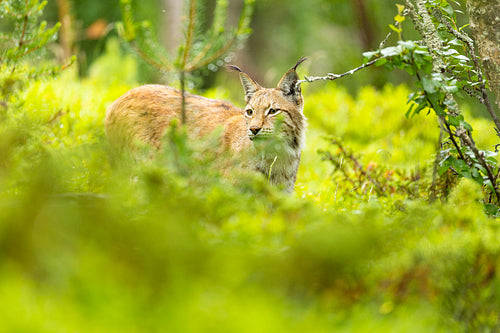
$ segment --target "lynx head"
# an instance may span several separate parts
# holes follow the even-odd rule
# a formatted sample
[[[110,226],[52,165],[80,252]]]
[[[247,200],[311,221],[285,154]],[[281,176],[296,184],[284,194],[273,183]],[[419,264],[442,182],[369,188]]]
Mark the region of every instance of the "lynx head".
[[[307,58],[301,58],[291,69],[286,72],[279,82],[276,88],[263,88],[247,74],[235,66],[230,66],[230,69],[238,71],[245,93],[245,100],[247,104],[244,110],[244,115],[247,126],[247,134],[251,141],[273,135],[286,140],[291,148],[300,150],[303,146],[305,126],[306,119],[303,114],[303,99],[300,87],[297,83],[299,79],[295,69]]]

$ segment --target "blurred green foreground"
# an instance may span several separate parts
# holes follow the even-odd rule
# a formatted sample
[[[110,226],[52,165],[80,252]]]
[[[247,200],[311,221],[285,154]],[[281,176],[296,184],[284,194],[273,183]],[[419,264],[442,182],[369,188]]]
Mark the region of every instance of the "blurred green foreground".
[[[261,176],[238,171],[224,177],[216,167],[217,158],[210,153],[210,143],[187,143],[181,129],[171,129],[165,139],[167,148],[159,158],[118,156],[107,145],[102,125],[106,106],[135,84],[136,63],[133,59],[120,56],[112,42],[107,53],[94,63],[89,78],[80,80],[71,68],[54,80],[37,81],[7,108],[0,105],[0,332],[371,332],[492,332],[500,330],[499,229],[497,221],[486,217],[479,202],[481,189],[474,183],[465,181],[454,187],[448,201],[429,204],[424,198],[429,185],[436,142],[434,122],[423,114],[412,119],[405,119],[407,88],[387,86],[382,92],[366,86],[355,98],[333,83],[320,92],[305,92],[305,112],[310,121],[307,149],[304,153],[295,194],[290,197],[269,186]],[[327,156],[338,156],[340,147],[331,145],[330,134],[340,139],[344,149],[350,149],[362,165],[380,170],[386,194],[381,195],[368,183],[353,184],[345,174],[335,171]],[[216,90],[203,93],[209,97],[229,98],[229,91]],[[489,131],[479,118],[473,126],[479,133]],[[242,92],[237,98],[230,97],[238,105],[242,105]]]

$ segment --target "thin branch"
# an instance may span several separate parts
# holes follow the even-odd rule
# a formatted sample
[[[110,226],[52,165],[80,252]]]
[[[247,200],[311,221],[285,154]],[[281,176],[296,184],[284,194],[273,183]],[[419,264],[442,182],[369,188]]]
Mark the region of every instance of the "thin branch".
[[[385,47],[386,44],[388,40],[394,31],[392,30],[390,30],[386,36],[380,43],[378,49],[380,50]],[[410,10],[406,9],[402,11],[402,16],[405,17],[409,14]],[[399,21],[395,21],[394,26],[397,28],[401,25]]]
[[[308,82],[312,82],[320,80],[333,80],[344,77],[344,76],[351,75],[360,70],[370,66],[376,63],[380,59],[386,58],[382,56],[377,58],[347,72],[341,74],[337,74],[329,73],[325,76],[317,76],[319,77],[311,76],[305,76],[303,80],[298,80],[295,86],[299,86],[301,83]],[[383,40],[379,43],[378,50],[383,49],[391,36],[394,30],[390,30],[387,34]],[[405,16],[410,12],[406,9],[403,13],[403,16]],[[401,24],[398,21],[393,24],[397,27]]]
[[[196,0],[190,0],[189,5],[189,22],[187,32],[186,39],[183,52],[180,63],[181,71],[185,71],[188,57],[191,49],[194,37],[195,23],[196,17],[195,19],[196,9]]]
[[[237,40],[237,36],[234,36],[228,40],[224,45],[213,54],[209,57],[198,64],[192,63],[187,66],[186,67],[186,72],[190,72],[198,68],[203,67],[207,65],[220,57],[228,51],[234,44]]]
[[[391,35],[392,35],[393,31],[394,30],[390,30],[387,34],[385,38],[380,42],[378,49],[380,50],[385,47],[386,44]],[[396,27],[397,25],[400,22],[396,22]]]
[[[1,34],[0,35],[0,40],[11,42],[15,43],[18,40],[12,37]]]
[[[169,64],[165,64],[161,62],[157,61],[153,59],[140,47],[135,43],[131,43],[131,45],[134,51],[145,61],[150,65],[164,74],[165,74],[169,71],[172,70],[172,66]]]
[[[455,147],[461,159],[467,162],[467,160],[463,154],[459,146],[454,137],[455,136],[459,137],[451,131],[451,128],[449,124],[446,120],[444,116],[439,116],[439,117],[441,121],[445,126],[446,127],[446,131],[449,135],[449,137]]]
[[[181,120],[183,125],[187,124],[186,123],[186,101],[185,82],[185,72],[183,71],[180,72],[180,76],[181,94],[182,92],[181,101]]]
[[[380,59],[386,58],[383,56],[377,58],[349,71],[342,74],[337,74],[329,73],[325,76],[316,77],[314,76],[305,76],[303,80],[297,81],[296,86],[298,86],[302,83],[307,82],[312,82],[320,80],[333,80],[344,77],[344,76],[351,75],[360,70],[370,66],[376,63]],[[390,30],[385,37],[380,43],[377,50],[380,50],[384,48],[387,42],[393,33],[395,31]],[[401,16],[406,16],[409,12],[408,10],[404,10]],[[397,27],[399,27],[400,23],[396,21],[394,24]]]
[[[354,165],[364,177],[365,177],[376,187],[380,194],[384,196],[386,195],[383,188],[382,187],[379,183],[379,182],[374,179],[364,170],[363,171],[363,167],[359,162],[353,155],[352,153],[348,153],[344,148],[341,143],[336,140],[337,139],[332,139],[332,143],[337,146],[339,147],[339,149],[344,156],[352,161]]]
[[[436,187],[437,189],[437,183],[438,167],[440,160],[440,154],[436,153],[435,162],[434,160],[432,175],[432,182],[429,190],[430,192],[429,201],[434,202],[437,198],[437,193]],[[437,151],[439,152],[440,151],[442,147],[443,133],[444,132],[443,128],[440,123],[439,129],[440,128],[438,141],[437,144]]]
[[[360,70],[373,65],[374,64],[380,59],[382,59],[386,57],[384,56],[377,58],[349,71],[341,74],[337,74],[329,73],[325,76],[305,76],[303,80],[298,80],[296,84],[298,87],[301,83],[308,82],[312,82],[320,80],[333,80],[341,78],[348,75],[351,75]]]
[[[218,37],[213,37],[204,47],[202,51],[191,61],[186,66],[186,71],[189,72],[193,71],[197,68],[202,67],[197,65],[208,53],[212,48],[213,44],[213,40]]]
[[[24,38],[26,31],[26,30],[28,23],[28,15],[27,12],[24,16],[23,20],[23,24],[22,33],[18,43],[18,49],[20,49],[21,50],[24,43]],[[16,68],[16,63],[14,63],[11,73],[14,73]],[[26,8],[28,8],[29,4],[28,0],[26,0],[25,3]],[[28,54],[26,53],[21,56]]]
[[[59,67],[52,68],[50,71],[48,71],[28,76],[29,79],[37,79],[37,78],[46,76],[53,75],[57,74],[65,70],[73,64],[75,58],[70,58],[66,63]]]
[[[456,131],[456,135],[468,146],[470,147],[479,163],[486,169],[487,176],[491,183],[497,199],[497,203],[500,202],[500,192],[498,186],[496,182],[496,177],[493,176],[493,173],[490,167],[484,158],[484,155],[478,150],[469,134],[464,129],[460,129]]]

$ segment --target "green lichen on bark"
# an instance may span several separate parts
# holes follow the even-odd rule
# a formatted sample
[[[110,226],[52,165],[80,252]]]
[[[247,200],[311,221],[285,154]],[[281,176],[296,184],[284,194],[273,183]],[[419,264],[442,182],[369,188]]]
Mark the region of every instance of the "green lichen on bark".
[[[428,47],[433,59],[432,64],[433,72],[442,75],[446,68],[443,60],[440,54],[443,50],[443,44],[440,39],[437,30],[425,5],[425,0],[405,0],[409,9],[410,16],[414,24],[415,28],[420,34],[424,43]],[[444,104],[448,106],[449,113],[457,117],[460,113],[453,95],[447,92],[446,95],[446,101]]]
[[[407,0],[407,5],[410,10],[410,15],[417,31],[422,35],[424,43],[425,43],[431,52],[433,59],[433,72],[439,72],[446,67],[445,66],[440,56],[437,55],[438,51],[442,51],[442,44],[439,38],[436,28],[433,23],[425,5],[425,2],[421,0]]]
[[[467,10],[470,21],[470,28],[478,49],[485,72],[487,78],[489,82],[490,88],[497,96],[497,103],[500,108],[500,1],[482,0],[467,0]]]

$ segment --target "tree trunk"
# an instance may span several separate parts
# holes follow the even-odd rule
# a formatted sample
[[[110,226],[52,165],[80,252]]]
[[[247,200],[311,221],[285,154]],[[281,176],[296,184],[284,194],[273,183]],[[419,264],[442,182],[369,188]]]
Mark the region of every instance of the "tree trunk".
[[[467,0],[467,10],[470,21],[470,27],[480,55],[483,67],[490,86],[491,91],[497,96],[497,104],[500,108],[500,1],[496,0]]]
[[[354,11],[356,15],[357,21],[360,31],[360,37],[364,50],[368,50],[372,49],[375,45],[375,40],[373,32],[374,30],[373,24],[371,20],[366,7],[365,0],[352,0],[351,3],[353,7]]]
[[[62,51],[61,61],[67,61],[71,56],[73,54],[74,36],[72,29],[71,5],[69,0],[57,0],[58,14],[58,20],[62,23],[59,32],[59,39]]]
[[[182,30],[183,8],[184,0],[162,0],[162,5],[164,13],[162,16],[162,21],[161,38],[163,43],[167,48],[171,54],[175,54],[175,52],[183,37]]]

